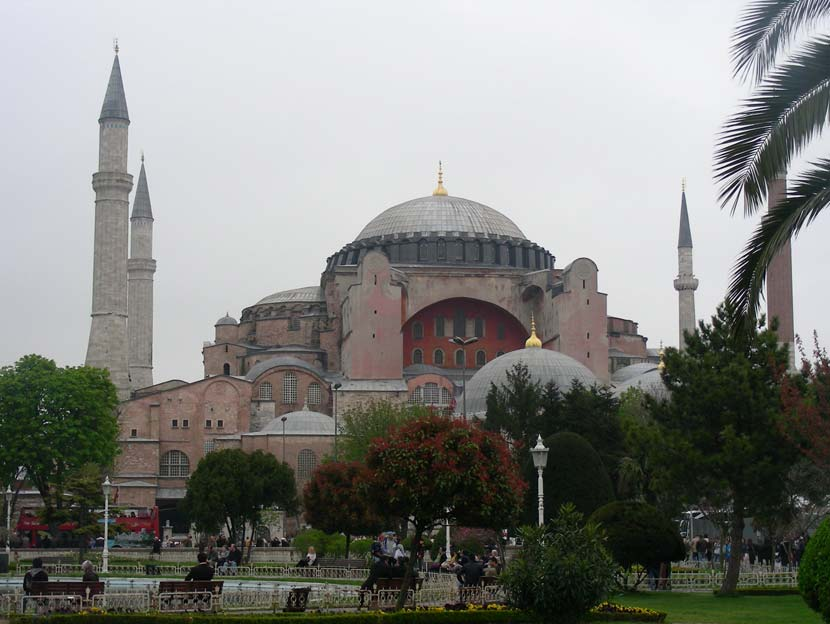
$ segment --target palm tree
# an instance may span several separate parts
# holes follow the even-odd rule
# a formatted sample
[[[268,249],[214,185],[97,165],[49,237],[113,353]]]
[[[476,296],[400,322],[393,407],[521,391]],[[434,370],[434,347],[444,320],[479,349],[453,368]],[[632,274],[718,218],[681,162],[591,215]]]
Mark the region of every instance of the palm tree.
[[[732,55],[736,77],[752,82],[753,92],[742,104],[740,110],[728,119],[719,137],[715,159],[715,178],[721,184],[720,199],[723,207],[729,207],[733,215],[742,197],[745,216],[753,215],[762,207],[771,181],[781,172],[788,170],[792,160],[823,131],[830,109],[830,36],[817,30],[828,24],[823,21],[830,13],[830,0],[754,0],[742,15],[733,36]],[[733,270],[727,298],[736,310],[738,327],[753,323],[758,308],[767,269],[778,250],[805,225],[809,225],[830,202],[830,158],[811,162],[806,169],[793,179],[786,198],[765,214],[743,250]]]

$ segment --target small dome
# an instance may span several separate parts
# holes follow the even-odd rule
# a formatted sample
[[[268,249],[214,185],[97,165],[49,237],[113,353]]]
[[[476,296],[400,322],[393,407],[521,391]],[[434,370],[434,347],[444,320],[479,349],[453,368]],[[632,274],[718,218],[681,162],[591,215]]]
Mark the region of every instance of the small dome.
[[[261,433],[273,435],[283,435],[283,418],[285,418],[285,434],[296,436],[300,435],[315,436],[333,436],[335,431],[333,418],[325,414],[309,410],[308,406],[304,404],[303,409],[285,414],[274,418],[262,429]]]
[[[519,361],[527,366],[531,379],[544,385],[551,381],[562,391],[567,391],[575,380],[589,387],[597,383],[597,378],[586,366],[574,359],[559,352],[535,347],[531,347],[507,353],[490,361],[476,373],[466,384],[466,392],[467,414],[483,417],[486,412],[486,399],[492,383],[498,386],[507,383],[507,375]]]
[[[298,303],[307,302],[311,303],[318,302],[324,302],[325,298],[322,289],[318,286],[306,287],[276,292],[263,298],[254,305],[285,303]]]
[[[485,205],[467,199],[438,194],[411,200],[387,209],[367,224],[354,241],[378,237],[398,235],[406,236],[416,232],[424,234],[449,235],[456,233],[481,234],[490,238],[511,238],[527,240],[521,230],[505,215]]]
[[[632,364],[619,369],[612,375],[611,380],[613,384],[619,384],[627,381],[633,378],[653,370],[657,370],[657,364],[650,362],[641,362],[643,363]]]
[[[215,324],[215,326],[222,326],[231,325],[235,326],[238,325],[237,320],[227,314],[218,320]]]
[[[662,379],[661,373],[656,365],[650,364],[651,370],[631,378],[626,381],[616,384],[614,390],[614,394],[617,398],[630,388],[635,387],[658,401],[669,400],[671,395],[669,391]],[[633,365],[625,368],[632,368],[639,365]]]

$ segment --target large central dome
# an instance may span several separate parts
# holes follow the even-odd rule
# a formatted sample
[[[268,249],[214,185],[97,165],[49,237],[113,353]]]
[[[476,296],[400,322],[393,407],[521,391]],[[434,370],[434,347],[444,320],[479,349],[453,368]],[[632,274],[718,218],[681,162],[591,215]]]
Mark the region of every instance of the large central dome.
[[[433,195],[408,201],[387,209],[366,225],[354,241],[387,236],[411,237],[414,233],[443,236],[460,235],[483,235],[487,238],[510,238],[526,240],[525,235],[509,218],[490,207],[467,199],[442,195]]]

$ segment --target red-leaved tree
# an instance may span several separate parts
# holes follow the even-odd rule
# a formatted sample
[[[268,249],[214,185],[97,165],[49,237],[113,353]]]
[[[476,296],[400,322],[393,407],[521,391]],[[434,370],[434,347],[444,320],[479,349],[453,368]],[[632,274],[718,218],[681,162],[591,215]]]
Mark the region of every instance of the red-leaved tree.
[[[369,473],[370,495],[376,507],[408,520],[414,528],[412,552],[418,552],[421,548],[424,533],[438,526],[447,517],[465,526],[497,529],[510,525],[520,514],[526,483],[521,479],[519,469],[504,439],[497,434],[485,431],[476,424],[439,416],[431,416],[406,423],[392,430],[387,438],[374,440],[366,457]],[[413,576],[415,562],[413,557],[405,572],[397,608],[402,607]]]
[[[808,360],[799,341],[799,349],[802,353],[802,364],[801,375],[793,378],[785,376],[782,382],[782,401],[784,416],[781,429],[786,436],[811,460],[820,467],[830,467],[830,359],[825,349],[820,346],[817,336],[814,332],[813,362]]]
[[[318,467],[304,489],[303,496],[306,518],[311,525],[327,533],[343,532],[346,537],[346,558],[349,556],[351,537],[357,535],[377,534],[383,527],[383,519],[374,513],[366,495],[368,487],[368,471],[365,465],[359,462],[329,462]]]

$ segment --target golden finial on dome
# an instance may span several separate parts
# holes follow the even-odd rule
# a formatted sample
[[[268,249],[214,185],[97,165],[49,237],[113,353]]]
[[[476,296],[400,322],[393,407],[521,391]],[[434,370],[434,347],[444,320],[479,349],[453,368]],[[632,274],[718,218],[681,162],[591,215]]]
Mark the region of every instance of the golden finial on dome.
[[[443,187],[443,180],[442,161],[439,160],[438,177],[438,184],[434,191],[433,191],[432,195],[437,196],[447,196],[448,194],[447,190]]]
[[[659,352],[659,356],[660,360],[657,367],[659,372],[662,373],[665,371],[666,365],[664,360],[665,356],[665,351],[662,347],[662,341],[661,344],[661,348]]]
[[[542,348],[542,343],[536,334],[536,328],[535,321],[533,313],[531,313],[531,335],[527,340],[525,344],[525,348]]]

